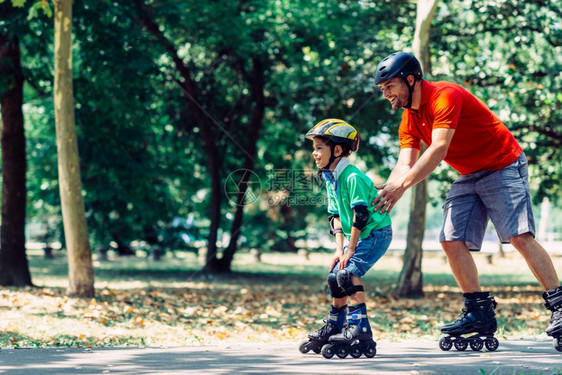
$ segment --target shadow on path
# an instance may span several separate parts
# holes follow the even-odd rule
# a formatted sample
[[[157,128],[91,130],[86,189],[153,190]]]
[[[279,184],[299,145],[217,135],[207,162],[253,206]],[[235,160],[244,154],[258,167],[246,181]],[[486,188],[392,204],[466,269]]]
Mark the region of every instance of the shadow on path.
[[[436,342],[424,341],[409,341],[395,342],[379,341],[377,345],[377,355],[371,359],[363,357],[356,359],[349,357],[342,359],[335,357],[329,360],[312,353],[300,354],[297,343],[265,344],[249,343],[214,346],[159,348],[96,348],[90,349],[70,348],[20,349],[0,349],[0,374],[39,374],[43,375],[66,374],[347,374],[492,374],[496,375],[519,374],[562,374],[562,354],[553,349],[550,339],[501,341],[498,350],[494,352],[468,350],[463,352],[453,349],[448,352],[441,351]]]

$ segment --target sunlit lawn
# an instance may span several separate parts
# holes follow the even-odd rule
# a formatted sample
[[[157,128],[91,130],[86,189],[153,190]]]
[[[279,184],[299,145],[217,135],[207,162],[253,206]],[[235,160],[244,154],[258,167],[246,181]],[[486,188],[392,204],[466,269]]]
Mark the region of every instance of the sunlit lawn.
[[[326,253],[311,253],[308,259],[303,255],[292,254],[264,253],[258,263],[250,253],[242,252],[235,257],[232,274],[208,277],[201,272],[202,264],[195,253],[169,254],[158,262],[146,258],[112,257],[107,261],[95,261],[96,295],[94,299],[78,299],[65,297],[67,270],[65,256],[59,255],[54,259],[44,259],[38,254],[29,257],[33,281],[37,288],[4,288],[0,293],[0,347],[142,345],[191,345],[242,342],[297,342],[306,337],[306,332],[321,325],[330,301],[324,282],[330,255]],[[368,312],[376,339],[394,340],[423,338],[438,341],[440,325],[456,319],[462,307],[462,296],[440,251],[424,253],[423,267],[425,296],[421,298],[395,300],[389,297],[402,265],[400,253],[392,252],[384,256],[364,279],[368,298]],[[491,265],[484,254],[475,254],[483,285],[492,290],[498,303],[499,340],[543,335],[549,316],[543,306],[540,287],[520,256],[509,252],[505,259],[495,256]],[[557,269],[562,269],[562,257],[553,257]]]

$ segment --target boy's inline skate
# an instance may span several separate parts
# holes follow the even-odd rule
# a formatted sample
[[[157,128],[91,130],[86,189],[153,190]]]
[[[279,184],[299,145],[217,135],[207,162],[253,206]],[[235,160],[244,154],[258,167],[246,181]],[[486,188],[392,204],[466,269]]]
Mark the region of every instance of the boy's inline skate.
[[[493,336],[497,328],[497,323],[494,310],[496,306],[496,302],[489,292],[463,293],[465,307],[463,309],[460,318],[453,323],[445,325],[441,328],[441,332],[448,335],[440,338],[439,342],[439,346],[442,350],[447,351],[454,345],[457,350],[463,351],[470,345],[471,349],[475,351],[479,351],[485,346],[490,351],[495,351],[498,347],[500,342]]]
[[[546,332],[549,336],[553,337],[553,343],[554,347],[557,351],[562,352],[562,286],[561,286],[543,293],[543,297],[545,300],[545,307],[551,311],[552,311],[552,315],[549,326],[546,328]]]
[[[336,355],[340,358],[345,358],[349,354],[355,358],[359,358],[363,354],[370,359],[376,355],[376,343],[372,338],[372,333],[370,325],[368,321],[367,313],[365,304],[361,304],[347,314],[347,321],[343,328],[341,333],[335,335],[329,338],[329,342],[323,346],[321,352],[324,357],[328,359]]]
[[[347,309],[347,305],[340,308],[332,307],[326,320],[325,319],[326,324],[321,328],[308,334],[308,339],[301,342],[299,346],[299,351],[304,354],[310,351],[320,354],[322,348],[328,341],[329,337],[340,333],[344,325]]]

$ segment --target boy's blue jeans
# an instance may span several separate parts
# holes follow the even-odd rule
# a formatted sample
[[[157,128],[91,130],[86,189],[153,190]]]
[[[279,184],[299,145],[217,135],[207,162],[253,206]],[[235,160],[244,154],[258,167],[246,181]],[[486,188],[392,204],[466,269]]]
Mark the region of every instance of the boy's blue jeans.
[[[359,278],[363,277],[366,273],[386,252],[392,240],[392,226],[388,226],[377,230],[373,230],[365,239],[358,241],[355,254],[350,259],[345,269],[355,276]],[[338,272],[339,261],[337,262],[332,270],[333,274]],[[344,249],[344,254],[347,250],[347,245]]]

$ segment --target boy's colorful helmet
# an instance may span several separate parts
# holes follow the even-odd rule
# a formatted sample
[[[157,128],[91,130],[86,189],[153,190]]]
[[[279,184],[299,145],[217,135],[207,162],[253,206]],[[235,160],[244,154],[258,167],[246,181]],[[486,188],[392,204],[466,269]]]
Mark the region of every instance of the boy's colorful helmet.
[[[355,128],[341,119],[325,119],[316,124],[313,128],[308,131],[306,135],[307,140],[318,136],[327,138],[334,142],[336,145],[344,143],[350,146],[351,151],[356,152],[359,147],[359,137]]]

